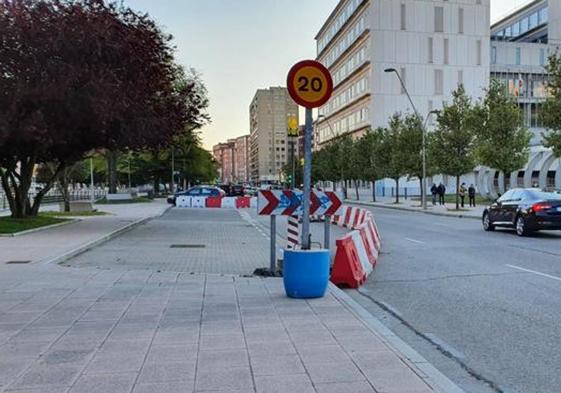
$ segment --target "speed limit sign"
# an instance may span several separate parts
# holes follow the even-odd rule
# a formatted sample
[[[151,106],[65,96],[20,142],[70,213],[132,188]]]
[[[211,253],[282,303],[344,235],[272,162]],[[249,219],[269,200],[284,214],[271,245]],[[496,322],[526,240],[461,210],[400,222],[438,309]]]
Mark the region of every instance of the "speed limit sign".
[[[306,108],[310,109],[319,107],[325,104],[331,96],[333,89],[333,81],[330,73],[321,63],[311,60],[305,60],[294,65],[288,74],[287,83],[289,92],[293,100],[298,104]]]

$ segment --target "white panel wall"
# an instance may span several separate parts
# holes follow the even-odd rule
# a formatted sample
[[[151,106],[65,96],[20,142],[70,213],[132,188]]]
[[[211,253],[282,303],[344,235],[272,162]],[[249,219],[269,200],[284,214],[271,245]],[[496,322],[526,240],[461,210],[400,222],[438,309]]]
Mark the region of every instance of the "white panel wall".
[[[549,8],[549,31],[548,31],[550,43],[556,46],[561,46],[561,0],[548,0]]]
[[[441,108],[443,102],[450,101],[452,91],[458,87],[458,71],[463,70],[463,81],[469,95],[480,98],[489,81],[490,4],[489,0],[482,0],[480,6],[473,0],[372,0],[371,31],[373,98],[370,111],[374,127],[386,125],[389,117],[397,111],[406,112],[412,110],[406,96],[402,94],[399,82],[394,74],[383,73],[385,68],[406,69],[405,82],[414,102],[423,117],[429,112],[429,101],[433,101],[433,109]],[[434,6],[444,6],[444,32],[434,32]],[[435,95],[435,69],[443,70],[443,95]],[[401,3],[406,4],[406,31],[401,30]],[[459,7],[464,9],[464,25],[463,34],[459,34]],[[448,64],[444,64],[444,39],[449,40],[449,49]],[[433,63],[429,63],[429,37],[433,37]],[[477,64],[477,40],[481,40],[481,65]]]

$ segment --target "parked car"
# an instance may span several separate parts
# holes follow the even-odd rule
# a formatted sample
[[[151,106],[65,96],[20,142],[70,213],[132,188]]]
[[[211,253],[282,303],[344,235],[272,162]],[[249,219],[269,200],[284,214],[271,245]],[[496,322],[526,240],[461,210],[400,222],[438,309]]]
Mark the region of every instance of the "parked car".
[[[511,189],[499,198],[483,212],[482,221],[483,227],[485,231],[492,231],[497,227],[503,227],[514,228],[519,236],[526,236],[534,231],[543,230],[561,230],[561,194],[550,192],[544,192],[537,189]]]
[[[230,194],[227,196],[234,196],[232,197],[241,196],[245,196],[245,190],[243,185],[232,185],[230,188]]]
[[[225,192],[221,189],[217,187],[209,186],[196,186],[192,187],[185,191],[178,192],[173,195],[168,196],[167,202],[175,205],[177,197],[182,196],[190,196],[194,197],[199,196],[208,197],[208,196],[212,197],[225,196]]]

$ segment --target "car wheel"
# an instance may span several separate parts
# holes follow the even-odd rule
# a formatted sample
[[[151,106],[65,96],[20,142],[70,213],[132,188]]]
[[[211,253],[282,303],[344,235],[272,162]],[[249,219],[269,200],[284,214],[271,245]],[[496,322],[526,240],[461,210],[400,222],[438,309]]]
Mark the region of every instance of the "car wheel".
[[[517,235],[521,237],[528,236],[530,232],[527,227],[526,221],[523,216],[519,215],[516,220],[516,222],[515,226]]]
[[[495,230],[495,226],[491,223],[490,217],[488,212],[485,212],[482,219],[483,229],[486,231],[493,231]]]

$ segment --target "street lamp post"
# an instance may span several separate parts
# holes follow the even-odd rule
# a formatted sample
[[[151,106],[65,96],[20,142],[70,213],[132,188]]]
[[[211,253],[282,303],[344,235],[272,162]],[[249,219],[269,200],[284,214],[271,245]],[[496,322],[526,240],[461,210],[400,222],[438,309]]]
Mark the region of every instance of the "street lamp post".
[[[400,83],[402,88],[406,95],[413,109],[418,120],[422,127],[422,178],[423,176],[421,188],[422,209],[427,210],[426,169],[426,121],[423,120],[418,111],[412,100],[410,95],[400,74],[395,68],[388,68],[383,71],[389,73],[394,73],[397,77]],[[427,116],[427,120],[432,112]]]

